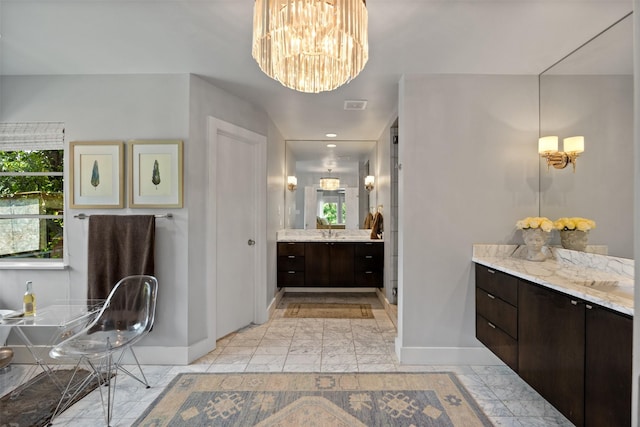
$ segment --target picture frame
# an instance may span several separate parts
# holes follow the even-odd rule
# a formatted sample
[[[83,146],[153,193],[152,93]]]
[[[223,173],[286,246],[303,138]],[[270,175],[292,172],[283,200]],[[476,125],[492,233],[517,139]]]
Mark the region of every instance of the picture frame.
[[[183,208],[183,140],[130,140],[128,144],[129,208]]]
[[[70,146],[70,154],[69,158],[70,170],[70,208],[116,209],[124,207],[124,141],[71,141]]]

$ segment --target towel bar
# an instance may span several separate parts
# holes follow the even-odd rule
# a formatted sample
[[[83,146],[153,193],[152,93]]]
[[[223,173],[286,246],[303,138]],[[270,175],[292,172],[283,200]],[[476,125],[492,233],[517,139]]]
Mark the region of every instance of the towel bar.
[[[156,219],[157,218],[166,218],[171,219],[173,218],[173,214],[172,213],[169,213],[165,214],[158,214],[154,215]],[[74,215],[74,218],[83,219],[89,218],[91,216],[83,213],[79,213],[81,214]]]

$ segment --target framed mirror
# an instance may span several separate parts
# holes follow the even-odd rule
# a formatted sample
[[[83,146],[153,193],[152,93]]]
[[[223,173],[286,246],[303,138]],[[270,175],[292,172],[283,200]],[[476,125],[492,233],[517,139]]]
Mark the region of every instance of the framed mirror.
[[[584,136],[584,152],[577,157],[575,173],[571,164],[562,170],[547,166],[546,159],[540,158],[540,214],[553,220],[563,217],[584,217],[596,221],[597,227],[590,231],[589,244],[608,245],[608,255],[626,258],[633,258],[633,103],[633,21],[630,13],[539,75],[540,105],[540,136],[558,136],[560,152],[563,139],[574,136]]]
[[[370,192],[365,189],[365,177],[374,173],[369,170],[369,165],[375,165],[376,141],[336,140],[287,140],[286,145],[286,177],[295,177],[296,186],[293,190],[285,188],[285,229],[310,229],[323,228],[331,224],[332,228],[357,229],[362,227],[366,215],[375,205],[375,188]],[[336,189],[323,189],[320,184],[321,178],[333,178],[340,181]]]

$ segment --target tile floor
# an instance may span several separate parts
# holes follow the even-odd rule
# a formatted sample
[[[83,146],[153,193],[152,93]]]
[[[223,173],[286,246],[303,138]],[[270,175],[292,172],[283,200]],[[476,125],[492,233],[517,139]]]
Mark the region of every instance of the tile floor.
[[[315,296],[298,294],[285,296],[270,321],[262,325],[252,325],[220,340],[216,349],[188,366],[144,366],[144,371],[152,387],[147,390],[134,380],[123,375],[119,377],[112,426],[130,426],[178,373],[187,372],[381,372],[454,371],[495,426],[573,426],[569,422],[506,366],[412,366],[399,364],[394,352],[395,326],[374,295]],[[371,302],[375,319],[360,320],[338,319],[289,319],[283,317],[287,301],[310,301],[322,302]],[[54,426],[92,427],[104,423],[98,390],[94,391],[55,420]],[[15,364],[9,372],[0,376],[0,396],[15,386],[16,379],[25,367]]]

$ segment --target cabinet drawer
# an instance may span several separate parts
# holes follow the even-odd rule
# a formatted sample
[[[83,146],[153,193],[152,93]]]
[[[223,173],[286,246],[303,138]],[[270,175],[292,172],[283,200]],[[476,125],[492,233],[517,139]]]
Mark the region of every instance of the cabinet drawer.
[[[379,257],[381,260],[384,256],[384,243],[372,243],[367,242],[363,243],[355,243],[355,256],[358,258],[368,255],[371,255],[375,257]]]
[[[518,313],[517,308],[498,298],[492,294],[480,288],[476,288],[476,312],[481,315],[493,324],[507,333],[516,340],[518,337]]]
[[[355,285],[359,287],[383,287],[383,275],[382,271],[370,270],[363,271],[355,271]]]
[[[278,279],[278,286],[296,286],[298,287],[305,286],[305,275],[304,271],[278,271],[277,275]]]
[[[496,355],[511,368],[518,373],[518,342],[510,336],[487,320],[480,315],[476,315],[476,338],[485,345]]]
[[[366,255],[362,256],[356,256],[355,263],[355,272],[370,271],[382,271],[383,267],[383,261],[382,257],[377,257],[374,255]]]
[[[495,296],[517,307],[518,295],[518,279],[515,277],[476,263],[476,286],[485,290]]]
[[[277,267],[278,265],[278,271],[289,271],[291,270],[303,272],[305,265],[305,257],[301,256],[293,255],[289,255],[285,256],[278,256]]]
[[[304,256],[305,252],[305,242],[277,242],[277,255],[293,255]]]

